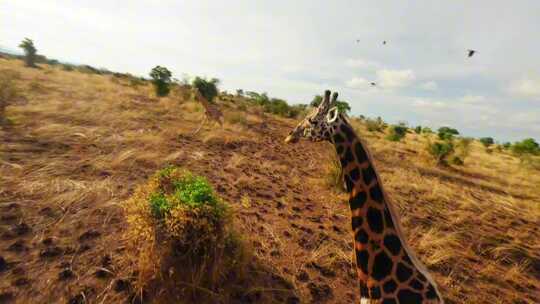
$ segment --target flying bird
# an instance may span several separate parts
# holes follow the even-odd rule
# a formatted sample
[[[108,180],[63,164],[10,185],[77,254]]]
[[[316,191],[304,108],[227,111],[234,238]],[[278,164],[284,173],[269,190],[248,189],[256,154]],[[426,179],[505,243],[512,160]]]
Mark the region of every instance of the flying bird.
[[[361,41],[358,39],[355,41],[358,43]]]
[[[468,52],[468,57],[472,57],[476,52],[475,50],[469,49]]]
[[[383,45],[384,45],[388,42],[385,41],[383,41]]]
[[[376,83],[374,82],[369,83],[373,86],[376,86]]]

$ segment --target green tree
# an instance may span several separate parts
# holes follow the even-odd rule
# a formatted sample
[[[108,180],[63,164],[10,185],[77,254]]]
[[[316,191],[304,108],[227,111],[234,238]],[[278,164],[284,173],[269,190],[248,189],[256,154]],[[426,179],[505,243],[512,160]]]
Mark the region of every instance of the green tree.
[[[525,154],[529,154],[536,155],[540,154],[540,145],[532,138],[528,138],[518,142],[514,143],[511,148],[512,152],[517,155],[520,156]]]
[[[484,138],[480,138],[479,140],[486,148],[494,144],[494,139],[490,137],[482,137]]]
[[[454,146],[451,142],[447,141],[444,141],[440,142],[436,142],[434,143],[428,142],[427,148],[429,153],[433,156],[439,165],[444,165],[448,163],[448,158],[453,154],[454,150]]]
[[[432,128],[427,127],[423,127],[422,129],[422,133],[425,134],[431,134],[434,132],[430,129]]]
[[[335,105],[340,113],[346,113],[350,111],[351,109],[350,105],[347,103],[349,102],[337,100],[335,103]],[[310,106],[315,107],[316,107],[321,103],[323,98],[322,97],[321,95],[315,95],[313,99],[310,104]]]
[[[26,66],[31,67],[36,67],[35,65],[37,53],[37,49],[36,49],[32,40],[28,38],[25,38],[19,45],[19,47],[23,49],[25,56],[24,58]]]
[[[166,67],[162,67],[158,65],[152,69],[149,75],[152,79],[152,83],[155,89],[156,95],[160,97],[167,96],[170,91],[170,86],[172,82],[171,78],[172,74]]]
[[[195,87],[198,91],[207,101],[212,103],[214,99],[218,94],[219,92],[217,87],[219,83],[219,79],[215,78],[213,78],[209,80],[205,78],[203,78],[196,76],[192,83],[192,86]]]
[[[444,126],[446,127],[440,127],[438,130],[438,137],[442,140],[451,140],[454,136],[455,135],[459,135],[459,133],[456,129],[448,127]]]
[[[406,127],[402,125],[394,125],[389,128],[389,132],[387,137],[385,138],[391,141],[399,141],[406,136],[407,131],[407,127]]]
[[[414,130],[416,134],[418,134],[422,133],[422,126],[416,126]]]
[[[502,145],[504,149],[508,149],[513,145],[509,142],[504,142]]]

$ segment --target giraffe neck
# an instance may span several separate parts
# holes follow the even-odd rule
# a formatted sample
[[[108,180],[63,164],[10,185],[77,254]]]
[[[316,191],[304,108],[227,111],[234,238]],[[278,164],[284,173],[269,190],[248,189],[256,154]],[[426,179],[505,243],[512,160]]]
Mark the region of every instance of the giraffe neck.
[[[380,178],[376,172],[372,159],[366,147],[356,135],[352,128],[345,119],[341,119],[334,131],[331,140],[339,157],[343,171],[343,176],[349,196],[349,203],[351,211],[351,223],[354,236],[354,246],[358,278],[362,303],[399,303],[423,303],[443,303],[434,282],[428,274],[426,269],[414,255],[407,245],[397,216],[383,189]]]

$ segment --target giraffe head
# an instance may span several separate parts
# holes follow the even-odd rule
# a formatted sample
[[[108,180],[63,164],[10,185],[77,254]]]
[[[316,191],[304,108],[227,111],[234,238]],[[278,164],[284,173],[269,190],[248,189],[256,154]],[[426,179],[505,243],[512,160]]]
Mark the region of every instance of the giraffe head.
[[[312,112],[305,117],[288,135],[285,140],[286,143],[295,143],[302,137],[315,142],[320,141],[331,140],[331,136],[333,135],[334,131],[340,122],[340,114],[337,108],[333,107],[339,94],[336,91],[332,96],[332,100],[330,101],[331,92],[326,89],[323,99],[318,107],[312,110]]]

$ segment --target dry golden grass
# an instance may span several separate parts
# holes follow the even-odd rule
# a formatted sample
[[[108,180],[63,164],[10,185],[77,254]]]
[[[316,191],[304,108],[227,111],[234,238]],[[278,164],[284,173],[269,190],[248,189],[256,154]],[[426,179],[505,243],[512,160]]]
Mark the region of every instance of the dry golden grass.
[[[357,293],[351,265],[352,240],[345,194],[330,189],[327,180],[332,150],[328,144],[301,143],[295,146],[283,146],[282,140],[296,122],[262,113],[261,109],[249,106],[242,99],[223,102],[224,126],[205,126],[197,136],[191,136],[205,113],[183,88],[175,88],[170,97],[156,98],[148,84],[130,86],[127,81],[104,76],[71,72],[48,66],[37,69],[24,68],[21,61],[0,59],[0,68],[16,71],[20,76],[15,81],[25,101],[7,107],[6,115],[12,123],[0,130],[0,208],[16,201],[22,206],[16,222],[29,223],[36,241],[52,237],[62,246],[79,248],[77,237],[91,228],[102,232],[100,238],[86,251],[64,254],[79,278],[69,283],[58,283],[58,263],[39,261],[39,246],[31,247],[33,236],[26,241],[30,249],[19,256],[6,255],[7,260],[28,261],[20,264],[29,276],[44,278],[33,282],[29,290],[15,289],[10,283],[18,274],[1,274],[0,294],[7,288],[16,295],[18,303],[67,301],[80,293],[95,303],[117,303],[133,296],[113,291],[114,281],[96,281],[91,272],[104,252],[112,256],[115,265],[104,267],[118,278],[136,278],[137,265],[127,257],[125,235],[127,225],[121,211],[122,204],[149,175],[168,164],[179,164],[210,179],[219,193],[232,203],[242,237],[252,244],[256,265],[248,271],[250,282],[244,282],[244,298],[261,303],[285,302],[298,296],[303,304],[315,299],[313,286],[328,285],[332,291],[329,303],[353,302]],[[368,132],[362,123],[355,121],[355,129],[368,142],[387,192],[400,213],[408,241],[431,271],[448,303],[538,303],[540,299],[540,171],[524,166],[512,155],[495,151],[488,154],[478,142],[474,142],[463,166],[436,167],[425,149],[425,135],[408,134],[402,143],[384,140],[385,133]],[[0,232],[9,231],[7,224],[1,222]],[[304,271],[308,274],[307,282],[297,276]],[[93,286],[97,291],[92,293],[80,286]],[[220,293],[218,289],[203,292]]]

